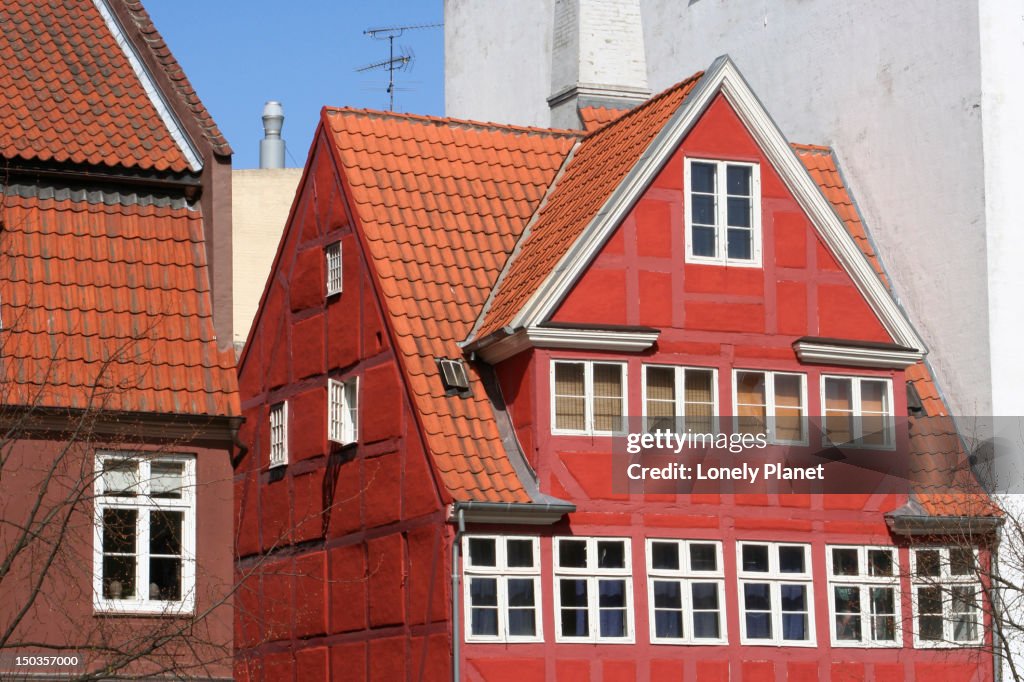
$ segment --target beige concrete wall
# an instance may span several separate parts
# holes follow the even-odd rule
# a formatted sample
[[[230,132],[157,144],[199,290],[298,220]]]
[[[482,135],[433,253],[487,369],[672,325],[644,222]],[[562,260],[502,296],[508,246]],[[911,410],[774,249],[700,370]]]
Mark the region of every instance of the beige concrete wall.
[[[236,170],[232,172],[233,238],[233,330],[236,349],[240,349],[244,343],[257,309],[302,172],[301,168],[257,169]]]

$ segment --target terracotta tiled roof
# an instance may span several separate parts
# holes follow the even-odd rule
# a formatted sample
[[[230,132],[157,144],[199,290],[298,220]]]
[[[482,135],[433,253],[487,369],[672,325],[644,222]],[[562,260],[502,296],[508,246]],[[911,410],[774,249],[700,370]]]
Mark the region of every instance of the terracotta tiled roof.
[[[908,417],[910,451],[914,456],[911,466],[915,483],[915,498],[926,513],[935,516],[993,516],[1001,513],[981,488],[966,465],[967,456],[953,420],[939,392],[929,366],[923,361],[906,368],[906,380],[913,386],[921,400],[924,414]],[[830,147],[793,144],[794,150],[833,207],[882,281],[889,287],[889,283],[854,203],[844,183]]]
[[[53,193],[33,187],[10,186],[2,197],[0,245],[0,312],[2,316],[0,382],[3,405],[13,405],[195,415],[240,415],[232,352],[219,353],[214,336],[201,213],[192,209],[121,203],[121,197],[58,191],[55,198],[38,198]]]
[[[608,124],[590,133],[582,140],[540,211],[536,221],[503,275],[476,336],[481,339],[507,325],[528,300],[591,221],[695,86],[704,72],[700,72],[654,97]]]
[[[603,107],[583,107],[579,109],[579,116],[582,124],[585,131],[591,132],[618,118],[628,111],[628,109],[618,109]]]
[[[493,411],[476,372],[470,366],[472,397],[445,396],[434,358],[462,356],[458,343],[466,337],[514,245],[577,138],[575,133],[344,109],[326,109],[323,117],[325,128],[334,135],[336,150],[375,270],[408,385],[439,477],[454,499],[517,502],[530,500],[502,447]]]
[[[825,146],[793,144],[792,148],[835,211],[845,224],[847,229],[869,261],[882,281],[888,286],[888,281],[866,232],[858,211],[847,189],[830,148]]]
[[[198,96],[187,77],[151,20],[142,3],[137,0],[112,0],[122,2],[145,39],[146,44],[173,84],[179,96],[192,112],[197,122],[212,146],[215,153],[222,155],[232,155],[232,149]]]
[[[78,163],[183,172],[189,164],[155,109],[121,47],[117,43],[92,0],[5,0],[0,6],[0,153],[4,158]]]

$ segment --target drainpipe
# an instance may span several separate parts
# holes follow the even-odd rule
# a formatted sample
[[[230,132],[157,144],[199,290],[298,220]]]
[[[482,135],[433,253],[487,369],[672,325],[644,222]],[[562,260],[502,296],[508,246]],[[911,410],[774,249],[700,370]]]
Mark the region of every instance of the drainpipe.
[[[458,524],[453,543],[451,581],[452,593],[453,655],[452,676],[453,682],[460,682],[460,645],[461,641],[460,624],[460,586],[459,575],[461,544],[461,538],[465,531],[464,510],[457,506],[457,514]]]

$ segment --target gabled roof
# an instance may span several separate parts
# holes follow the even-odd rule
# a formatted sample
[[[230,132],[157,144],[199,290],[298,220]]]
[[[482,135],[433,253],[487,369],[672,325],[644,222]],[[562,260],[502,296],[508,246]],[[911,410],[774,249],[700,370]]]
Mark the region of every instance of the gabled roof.
[[[476,369],[470,366],[472,397],[446,396],[434,359],[463,355],[457,343],[466,337],[514,245],[578,137],[576,132],[525,128],[351,109],[324,109],[323,124],[334,140],[336,157],[377,278],[384,308],[425,439],[442,483],[455,501],[527,502],[531,499],[503,447],[494,411]]]
[[[698,74],[590,133],[581,143],[533,225],[513,255],[469,340],[476,347],[507,332],[545,322],[651,181],[717,94],[724,95],[812,222],[821,237],[850,276],[896,344],[923,352],[925,345],[867,261],[838,216],[811,179],[790,146],[729,58],[720,56],[704,74]]]
[[[49,161],[172,172],[199,171],[202,164],[167,101],[174,97],[193,116],[215,151],[229,155],[230,149],[138,1],[126,0],[7,0],[0,7],[0,153],[4,158],[44,162]],[[143,64],[143,56],[153,59],[173,85],[164,91]],[[145,39],[135,44],[117,18],[119,14],[132,19],[133,26]]]
[[[219,352],[214,335],[201,214],[180,201],[150,200],[134,196],[54,189],[30,185],[9,185],[0,195],[0,401],[9,406],[208,416],[238,416],[240,411],[232,351]]]

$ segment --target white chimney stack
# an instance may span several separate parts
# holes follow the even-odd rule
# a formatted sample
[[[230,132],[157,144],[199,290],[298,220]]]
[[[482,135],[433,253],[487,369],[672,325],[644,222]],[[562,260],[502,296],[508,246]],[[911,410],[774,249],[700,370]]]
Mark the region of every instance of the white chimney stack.
[[[285,168],[285,143],[281,136],[284,118],[283,106],[277,101],[266,101],[262,116],[265,136],[260,142],[260,161],[259,168],[268,169]]]
[[[580,128],[579,108],[590,106],[617,108],[631,108],[650,97],[640,7],[640,0],[556,0],[554,11],[554,30],[552,42],[552,88],[548,103],[551,109],[551,122],[554,127]]]

